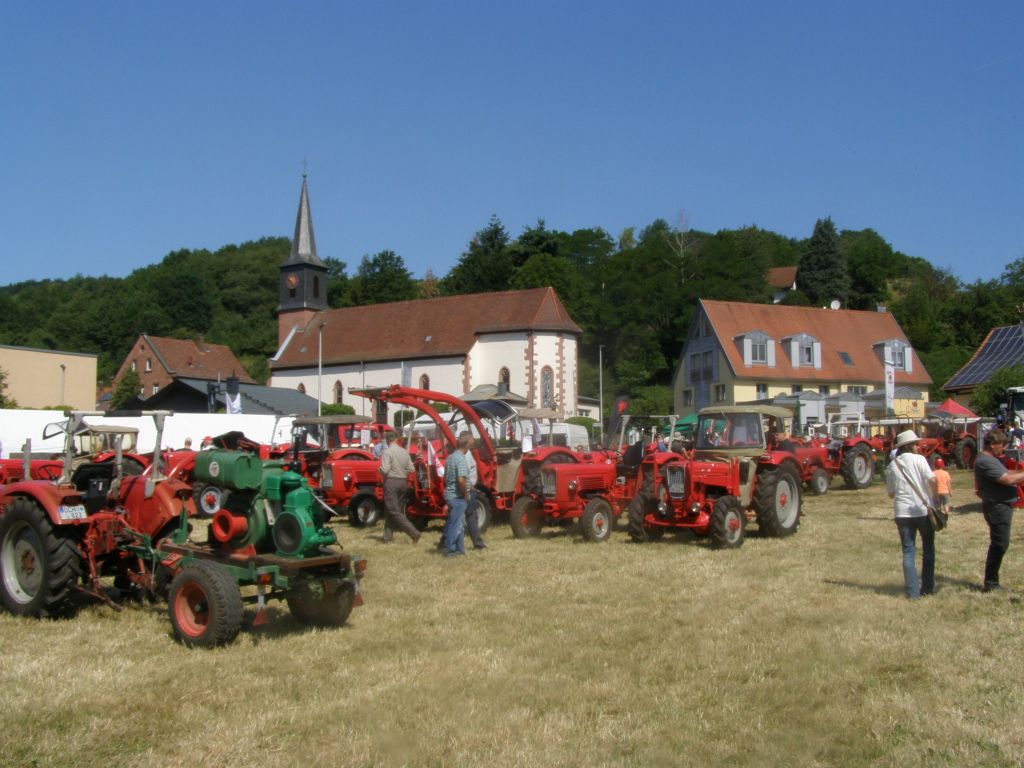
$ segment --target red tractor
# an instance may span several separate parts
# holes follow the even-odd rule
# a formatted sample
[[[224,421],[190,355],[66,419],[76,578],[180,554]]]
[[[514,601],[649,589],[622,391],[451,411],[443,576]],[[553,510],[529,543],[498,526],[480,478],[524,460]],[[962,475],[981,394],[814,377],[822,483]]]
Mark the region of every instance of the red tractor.
[[[868,422],[858,414],[833,414],[827,423],[817,426],[817,432],[808,440],[799,444],[793,452],[801,466],[801,478],[813,493],[820,496],[827,492],[835,475],[841,475],[847,488],[856,490],[869,487],[874,480],[875,454],[884,452],[883,438],[871,436]],[[781,448],[769,436],[769,446],[775,449]]]
[[[205,544],[189,541],[195,509],[189,484],[163,476],[161,451],[155,451],[152,463],[139,474],[125,475],[120,439],[115,440],[113,461],[75,463],[75,438],[86,416],[103,416],[98,412],[69,411],[63,472],[57,482],[24,480],[0,487],[0,598],[6,608],[17,615],[55,617],[73,614],[79,596],[95,598],[119,608],[117,598],[126,595],[167,596],[169,617],[176,636],[187,646],[212,646],[230,642],[240,631],[245,600],[259,604],[255,624],[266,618],[262,609],[266,598],[283,597],[298,621],[329,625],[343,623],[352,607],[360,603],[358,583],[366,562],[329,548],[336,540],[303,477],[276,461],[265,467],[255,455],[234,451],[204,451],[197,455],[194,472],[197,480],[221,489],[222,506],[213,514]],[[125,415],[154,417],[158,446],[168,411],[151,411]],[[254,586],[256,594],[243,597],[239,586]]]
[[[365,397],[414,409],[429,417],[437,437],[411,434],[409,447],[415,470],[406,512],[413,524],[424,529],[432,519],[446,519],[447,507],[444,501],[443,463],[458,434],[463,431],[472,431],[477,441],[474,454],[478,472],[476,510],[481,531],[488,526],[496,514],[510,514],[517,497],[531,490],[540,493],[541,468],[553,464],[587,462],[591,454],[578,454],[563,446],[531,443],[525,447],[514,439],[524,433],[523,418],[534,420],[554,416],[550,411],[526,411],[525,416],[500,400],[487,400],[471,404],[445,393],[395,385],[384,389],[352,390]],[[449,412],[440,411],[435,406],[440,403],[447,407]],[[531,433],[540,436],[539,424]]]
[[[629,506],[629,532],[634,541],[648,541],[672,530],[689,530],[700,536],[709,536],[714,546],[727,548],[742,546],[748,520],[755,520],[762,534],[779,537],[791,535],[799,525],[802,501],[800,467],[793,453],[770,449],[766,436],[766,422],[792,417],[787,409],[769,406],[725,406],[705,409],[699,413],[694,452],[690,458],[669,463],[665,468],[666,479],[653,493],[641,492]]]
[[[977,429],[980,418],[976,417],[970,418],[958,417],[942,418],[926,418],[917,425],[921,438],[918,443],[918,452],[926,457],[932,467],[937,458],[942,458],[947,465],[953,465],[961,469],[972,469],[978,452]]]

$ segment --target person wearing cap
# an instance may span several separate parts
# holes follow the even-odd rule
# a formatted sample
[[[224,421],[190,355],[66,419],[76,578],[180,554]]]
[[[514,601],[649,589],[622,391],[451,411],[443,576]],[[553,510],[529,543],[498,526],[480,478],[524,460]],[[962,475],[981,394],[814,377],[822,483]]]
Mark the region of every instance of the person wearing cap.
[[[938,500],[943,511],[948,515],[950,511],[950,503],[952,494],[951,485],[951,477],[949,473],[945,468],[945,464],[943,458],[935,458],[933,473],[936,479]]]
[[[982,590],[986,592],[1000,589],[999,572],[1003,558],[1009,546],[1013,507],[1018,497],[1017,485],[1024,483],[1024,470],[1008,470],[1001,460],[1008,438],[1003,430],[995,428],[988,431],[983,440],[983,451],[978,456],[975,463],[975,477],[978,494],[982,500],[983,515],[990,530],[990,543],[987,553]]]
[[[926,459],[917,452],[919,438],[913,430],[900,432],[896,439],[897,455],[888,468],[887,477],[887,489],[889,496],[894,502],[894,516],[902,547],[906,596],[911,599],[935,593],[935,551],[934,544],[935,532],[929,520],[926,500],[934,499],[937,493],[937,486],[934,474]],[[920,580],[916,569],[916,535],[920,533],[922,545],[922,564]]]

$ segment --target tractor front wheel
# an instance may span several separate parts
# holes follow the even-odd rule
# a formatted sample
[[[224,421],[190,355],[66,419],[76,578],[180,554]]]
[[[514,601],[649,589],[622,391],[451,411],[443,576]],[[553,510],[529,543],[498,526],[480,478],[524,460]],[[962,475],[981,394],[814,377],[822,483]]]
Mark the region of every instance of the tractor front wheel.
[[[826,470],[820,467],[813,470],[808,484],[810,490],[816,495],[825,495],[829,490],[831,482],[831,478]]]
[[[475,514],[477,518],[478,529],[481,534],[486,532],[490,526],[493,518],[492,507],[489,496],[483,491],[477,490],[474,495],[475,505],[475,509],[466,509],[466,515]]]
[[[745,537],[745,530],[746,518],[737,498],[733,496],[722,496],[716,502],[711,516],[710,535],[712,544],[717,548],[737,548],[742,545]]]
[[[28,500],[22,499],[14,502],[0,518],[0,591],[4,605],[14,614],[41,617],[58,617],[68,615],[73,609],[73,586],[81,576],[81,560],[73,541],[64,531],[54,528],[44,510]]]
[[[195,559],[183,567],[171,582],[168,599],[168,612],[176,639],[189,647],[211,647],[225,645],[234,640],[241,628],[243,613],[242,598],[236,581],[226,569],[217,563]]]
[[[784,465],[771,469],[767,469],[759,473],[756,478],[756,486],[753,499],[758,525],[761,531],[769,536],[780,537],[787,536],[795,532],[799,524],[801,507],[801,483],[797,472],[791,467]]]
[[[956,443],[955,449],[954,460],[958,468],[963,469],[972,469],[975,463],[977,452],[977,443],[971,438],[966,438]]]
[[[522,496],[515,501],[509,518],[514,538],[521,538],[534,537],[540,534],[542,526],[542,520],[541,507],[532,496]]]
[[[609,503],[601,498],[594,498],[587,503],[581,515],[579,523],[583,537],[586,541],[597,542],[604,542],[610,537],[612,523],[612,509]]]
[[[345,624],[355,604],[356,586],[352,581],[339,581],[334,580],[314,585],[307,584],[293,589],[286,595],[286,600],[293,618],[302,623],[322,627],[338,627]]]
[[[381,508],[380,503],[372,494],[359,494],[351,501],[348,512],[350,524],[354,527],[360,528],[365,527],[371,527],[377,524],[381,517]]]

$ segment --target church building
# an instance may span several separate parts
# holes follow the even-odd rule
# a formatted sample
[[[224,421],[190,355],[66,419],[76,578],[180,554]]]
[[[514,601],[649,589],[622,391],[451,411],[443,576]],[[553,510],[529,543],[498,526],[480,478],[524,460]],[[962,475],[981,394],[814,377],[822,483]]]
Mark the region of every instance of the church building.
[[[327,307],[327,268],[317,254],[307,188],[304,176],[290,257],[280,266],[279,348],[270,362],[272,386],[294,388],[326,403],[347,403],[359,414],[372,416],[371,402],[349,392],[354,389],[384,387],[395,384],[435,390],[461,397],[486,384],[521,397],[529,406],[553,408],[561,418],[578,415],[578,342],[581,332],[552,288],[545,288],[464,295],[334,309]]]

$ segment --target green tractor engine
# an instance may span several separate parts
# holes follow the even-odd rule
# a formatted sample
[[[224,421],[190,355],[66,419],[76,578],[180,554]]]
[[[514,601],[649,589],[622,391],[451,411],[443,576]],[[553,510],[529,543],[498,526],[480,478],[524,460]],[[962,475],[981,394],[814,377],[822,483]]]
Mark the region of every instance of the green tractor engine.
[[[290,558],[301,558],[319,553],[319,548],[337,543],[335,533],[325,525],[327,514],[321,512],[306,479],[296,472],[285,469],[280,461],[262,462],[252,454],[226,450],[202,451],[196,457],[195,480],[222,488],[221,505],[210,522],[210,534],[222,547],[264,554],[271,553]]]

